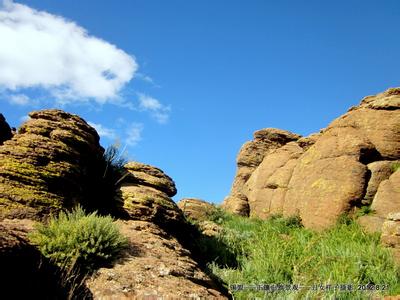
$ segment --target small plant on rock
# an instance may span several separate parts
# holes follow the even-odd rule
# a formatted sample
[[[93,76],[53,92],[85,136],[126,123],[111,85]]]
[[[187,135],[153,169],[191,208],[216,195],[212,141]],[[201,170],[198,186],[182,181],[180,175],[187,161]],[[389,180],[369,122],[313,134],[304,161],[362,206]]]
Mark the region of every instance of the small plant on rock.
[[[38,225],[35,230],[29,237],[32,243],[36,245],[44,256],[48,257],[58,265],[63,267],[74,265],[81,269],[89,272],[104,264],[112,261],[127,244],[126,238],[121,235],[116,225],[110,216],[98,216],[96,212],[87,215],[81,207],[77,207],[71,212],[67,213],[61,212],[57,218],[51,218],[47,225],[42,224]]]

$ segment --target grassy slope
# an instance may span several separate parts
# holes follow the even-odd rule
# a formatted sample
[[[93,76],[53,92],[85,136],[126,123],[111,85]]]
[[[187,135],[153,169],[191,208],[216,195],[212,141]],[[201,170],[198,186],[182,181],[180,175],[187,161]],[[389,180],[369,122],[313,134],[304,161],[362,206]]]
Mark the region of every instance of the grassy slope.
[[[288,292],[268,293],[253,290],[237,291],[233,293],[237,299],[259,298],[283,298],[288,299],[309,298],[368,299],[373,295],[393,295],[400,294],[400,268],[394,264],[393,259],[389,251],[379,244],[379,235],[365,234],[358,225],[345,217],[335,228],[319,233],[302,228],[296,218],[288,219],[277,217],[264,221],[225,214],[221,212],[217,215],[212,216],[213,220],[223,226],[224,230],[219,238],[227,245],[227,251],[235,253],[239,267],[234,268],[215,262],[210,264],[210,268],[214,274],[231,286],[235,284],[297,284],[307,286],[315,284],[332,284],[331,292],[313,291],[305,288],[297,292]],[[387,289],[372,292],[368,291],[334,291],[333,287],[337,284],[352,284],[353,288],[357,289],[359,284],[379,284],[380,290],[385,283]]]

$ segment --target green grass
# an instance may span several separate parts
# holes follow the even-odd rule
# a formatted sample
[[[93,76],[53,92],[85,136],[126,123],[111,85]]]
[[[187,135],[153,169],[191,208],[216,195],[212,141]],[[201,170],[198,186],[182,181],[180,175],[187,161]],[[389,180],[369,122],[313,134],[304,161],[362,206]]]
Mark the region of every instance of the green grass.
[[[70,213],[61,212],[58,217],[49,219],[48,224],[38,224],[35,231],[30,234],[29,238],[33,244],[37,246],[41,253],[59,266],[65,269],[70,267],[77,268],[85,272],[90,272],[103,265],[112,261],[127,244],[126,238],[121,235],[117,226],[113,223],[113,219],[109,217],[98,216],[96,213],[86,214],[82,208],[78,207]]]
[[[286,219],[279,216],[275,216],[265,221],[218,213],[217,222],[224,227],[224,231],[218,239],[222,241],[232,253],[236,254],[237,267],[231,267],[214,262],[208,265],[212,272],[229,285],[240,284],[248,285],[265,284],[298,284],[304,286],[311,286],[315,284],[351,284],[356,290],[359,284],[385,284],[389,287],[384,291],[375,291],[373,295],[395,295],[400,293],[400,269],[395,264],[389,250],[381,246],[379,242],[379,235],[365,234],[360,227],[350,219],[343,217],[335,228],[322,232],[315,232],[302,227],[299,218]],[[266,293],[261,291],[249,290],[232,292],[237,299],[260,298],[278,298],[291,299],[331,297],[337,299],[363,299],[371,296],[371,292],[335,292],[332,287],[331,292],[314,291],[307,289],[301,289],[297,292],[284,292]]]

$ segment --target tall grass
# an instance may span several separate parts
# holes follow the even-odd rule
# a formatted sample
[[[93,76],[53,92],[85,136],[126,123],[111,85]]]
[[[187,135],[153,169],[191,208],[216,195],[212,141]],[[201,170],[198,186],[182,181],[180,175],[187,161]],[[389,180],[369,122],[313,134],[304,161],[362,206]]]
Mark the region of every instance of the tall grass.
[[[254,297],[269,298],[286,298],[290,299],[331,297],[337,299],[361,299],[368,298],[372,295],[400,294],[400,269],[395,264],[389,251],[379,244],[379,235],[366,234],[354,221],[339,222],[336,227],[319,233],[303,228],[300,223],[298,218],[285,219],[279,216],[274,217],[264,221],[225,214],[219,217],[219,224],[223,226],[224,230],[219,238],[237,255],[238,268],[231,268],[215,263],[209,265],[212,272],[231,286],[238,284],[250,285],[269,284],[294,284],[311,288],[301,288],[297,291],[279,291],[272,293],[250,289],[232,292],[239,299],[246,299]],[[385,291],[356,291],[359,287],[363,289],[368,284],[372,284],[367,288],[385,288]],[[312,285],[332,285],[330,291],[322,291],[319,287],[312,291]],[[340,284],[352,285],[355,291],[339,291]]]

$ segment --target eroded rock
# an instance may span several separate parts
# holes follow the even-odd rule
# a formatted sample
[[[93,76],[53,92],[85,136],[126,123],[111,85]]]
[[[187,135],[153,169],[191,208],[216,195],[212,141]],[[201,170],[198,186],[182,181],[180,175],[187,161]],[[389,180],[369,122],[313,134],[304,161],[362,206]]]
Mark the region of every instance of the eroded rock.
[[[101,268],[94,277],[86,282],[95,299],[178,299],[192,298],[197,299],[228,299],[228,294],[207,275],[191,257],[190,252],[186,249],[173,237],[158,226],[152,223],[144,221],[119,221],[121,232],[130,240],[130,248],[126,250],[122,258],[111,268]]]
[[[299,146],[297,142],[290,142],[284,146],[273,151],[265,157],[261,164],[256,169],[246,183],[244,189],[244,193],[248,199],[250,210],[250,215],[265,218],[271,215],[278,214],[283,214],[284,210],[285,198],[289,182],[298,158],[304,153],[303,148]]]
[[[169,195],[174,195],[176,191],[175,185],[172,179],[165,174],[159,169],[148,165],[137,162],[129,162],[125,167],[128,173],[122,180],[116,197],[116,201],[123,203],[123,209],[128,218],[135,220],[139,220],[153,222],[164,228],[168,228],[177,230],[177,226],[185,224],[185,220],[182,212],[178,207],[176,203],[171,199]]]
[[[400,263],[400,212],[391,212],[387,217],[382,227],[381,241],[383,245],[387,246],[387,247],[391,248],[395,258]]]
[[[237,157],[237,170],[232,187],[230,195],[225,199],[222,205],[223,208],[231,212],[241,215],[248,216],[249,211],[249,207],[247,198],[243,192],[243,188],[245,184],[250,177],[252,173],[268,153],[292,141],[298,140],[301,136],[288,131],[272,128],[267,128],[255,132],[253,140],[245,143],[242,147]]]
[[[400,159],[400,88],[394,88],[373,96],[365,97],[359,105],[350,109],[347,113],[333,121],[328,127],[306,138],[293,137],[271,145],[265,142],[264,147],[252,147],[251,142],[244,145],[238,158],[238,169],[231,195],[224,202],[224,208],[236,213],[248,209],[251,216],[267,217],[272,214],[281,213],[286,217],[299,214],[305,227],[316,229],[323,229],[333,225],[341,214],[352,211],[356,207],[372,203],[372,209],[376,210],[378,219],[370,219],[372,228],[378,228],[381,220],[389,212],[399,210],[398,179],[396,174],[391,175],[390,165]],[[255,158],[254,164],[250,158],[252,150]]]
[[[194,220],[201,221],[206,220],[207,218],[216,208],[215,206],[203,200],[194,198],[185,198],[183,199],[182,199],[177,203],[178,207],[182,210],[185,216],[190,218]]]
[[[380,184],[377,192],[372,203],[371,207],[375,212],[379,216],[385,217],[390,213],[400,211],[400,170],[398,170],[390,176],[389,179],[382,181]]]
[[[0,218],[23,218],[40,219],[63,208],[71,208],[81,202],[85,189],[84,184],[90,174],[90,168],[100,160],[104,150],[99,144],[99,136],[95,130],[79,117],[59,110],[44,110],[29,113],[30,119],[24,123],[12,139],[5,142],[0,148]]]

